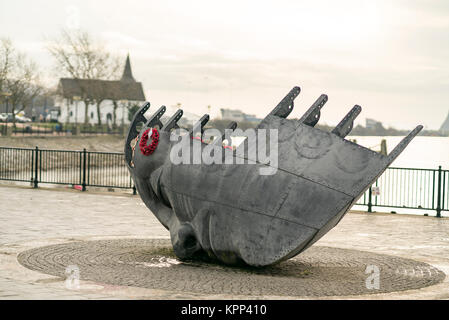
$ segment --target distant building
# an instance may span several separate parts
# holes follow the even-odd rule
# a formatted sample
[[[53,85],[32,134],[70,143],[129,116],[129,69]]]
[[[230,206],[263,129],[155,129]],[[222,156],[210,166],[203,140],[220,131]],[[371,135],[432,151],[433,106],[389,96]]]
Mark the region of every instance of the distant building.
[[[442,126],[441,126],[439,131],[444,134],[449,134],[449,111],[445,121],[443,122]]]
[[[378,127],[379,125],[382,126],[382,123],[373,119],[371,119],[367,118],[366,121],[366,128],[369,129],[374,129]]]
[[[223,120],[227,120],[239,122],[259,122],[262,120],[253,115],[246,114],[240,110],[224,109],[220,109],[221,113],[221,117]]]
[[[135,104],[141,104],[146,100],[141,82],[136,82],[132,74],[130,60],[128,55],[126,61],[124,71],[120,80],[75,79],[71,78],[61,78],[58,87],[59,95],[56,104],[59,105],[61,110],[59,120],[60,122],[81,123],[85,122],[85,114],[86,107],[84,101],[84,97],[94,100],[97,96],[104,98],[100,105],[100,116],[102,124],[112,124],[114,120],[114,106],[115,108],[115,121],[117,125],[129,123],[127,106]],[[96,103],[87,105],[87,122],[93,124],[98,123]]]

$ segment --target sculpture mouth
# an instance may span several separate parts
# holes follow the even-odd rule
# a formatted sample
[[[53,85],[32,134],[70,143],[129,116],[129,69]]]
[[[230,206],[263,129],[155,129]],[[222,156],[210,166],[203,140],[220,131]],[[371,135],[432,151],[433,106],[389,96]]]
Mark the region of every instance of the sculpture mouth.
[[[186,249],[187,250],[192,250],[196,249],[198,244],[196,239],[194,235],[188,235],[184,240],[183,245]]]
[[[201,247],[197,240],[194,230],[190,224],[182,224],[179,226],[171,226],[170,230],[173,247],[175,253],[179,258],[184,259],[192,257],[197,251],[201,250]]]

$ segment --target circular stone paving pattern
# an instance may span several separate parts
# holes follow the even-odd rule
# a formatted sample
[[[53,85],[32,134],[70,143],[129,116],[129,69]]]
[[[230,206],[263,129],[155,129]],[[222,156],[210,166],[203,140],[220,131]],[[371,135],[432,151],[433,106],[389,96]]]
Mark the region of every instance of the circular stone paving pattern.
[[[194,261],[179,261],[174,255],[169,240],[120,239],[122,240],[109,240],[74,242],[42,247],[25,251],[18,256],[18,261],[26,267],[40,272],[66,278],[66,267],[74,265],[79,268],[81,279],[115,285],[132,286],[181,292],[192,292],[206,294],[221,294],[255,296],[266,295],[289,296],[329,296],[380,293],[420,288],[440,283],[445,277],[445,273],[427,264],[408,259],[360,251],[318,246],[314,246],[296,257],[273,266],[260,268],[248,267],[231,267],[211,262],[204,258]],[[376,289],[375,273],[379,269],[379,288]]]

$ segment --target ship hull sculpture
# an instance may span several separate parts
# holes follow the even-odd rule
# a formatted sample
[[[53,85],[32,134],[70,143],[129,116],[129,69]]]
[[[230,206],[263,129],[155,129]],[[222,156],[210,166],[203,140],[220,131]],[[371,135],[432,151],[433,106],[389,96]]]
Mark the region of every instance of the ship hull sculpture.
[[[294,87],[287,95],[259,125],[257,129],[278,129],[278,160],[276,174],[260,175],[260,169],[270,165],[252,158],[251,146],[244,142],[235,151],[225,148],[223,153],[235,158],[241,155],[251,165],[221,164],[173,164],[170,158],[171,150],[177,142],[169,139],[183,113],[180,109],[165,125],[159,120],[165,111],[164,105],[148,119],[143,116],[150,106],[147,102],[135,115],[129,130],[125,147],[125,160],[139,194],[145,204],[170,232],[171,240],[175,254],[182,259],[190,258],[202,251],[226,264],[246,264],[254,266],[270,265],[290,258],[305,250],[338,224],[345,214],[364,192],[385,170],[419,132],[423,126],[416,127],[388,156],[380,154],[344,139],[351,130],[355,118],[362,109],[356,105],[330,133],[314,127],[320,116],[320,110],[327,101],[327,95],[321,95],[299,120],[285,119],[293,109],[293,101],[300,92],[300,87]],[[198,139],[189,139],[192,148],[196,144],[202,150],[209,145]],[[207,114],[201,118],[196,127],[202,131],[208,119]],[[222,148],[220,141],[213,143],[214,148]],[[144,124],[142,130],[137,130],[138,123]],[[235,129],[236,124],[231,122],[229,129]],[[239,148],[247,148],[242,154],[238,152]]]

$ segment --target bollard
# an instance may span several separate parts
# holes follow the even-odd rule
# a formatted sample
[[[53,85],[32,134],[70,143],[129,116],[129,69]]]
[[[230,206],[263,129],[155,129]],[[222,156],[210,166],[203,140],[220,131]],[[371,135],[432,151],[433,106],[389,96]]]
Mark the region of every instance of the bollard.
[[[35,159],[34,176],[34,188],[38,188],[38,174],[39,156],[39,150],[37,146],[36,145],[35,152]]]
[[[368,198],[368,212],[370,212],[371,214],[372,210],[372,186],[369,187]]]
[[[82,178],[82,191],[86,191],[86,164],[87,152],[85,148],[83,150],[83,166],[82,171],[83,169]]]
[[[437,205],[436,209],[437,213],[436,217],[439,218],[441,218],[441,180],[442,168],[443,167],[439,166],[438,173],[438,177],[437,194]]]

